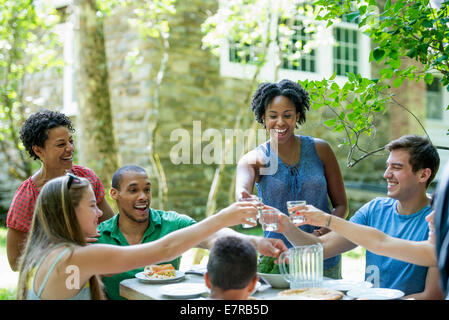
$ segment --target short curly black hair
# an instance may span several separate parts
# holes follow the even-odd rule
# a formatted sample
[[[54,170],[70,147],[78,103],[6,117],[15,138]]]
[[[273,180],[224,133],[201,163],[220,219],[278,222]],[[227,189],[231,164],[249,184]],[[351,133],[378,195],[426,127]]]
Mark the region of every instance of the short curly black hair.
[[[271,83],[269,82],[261,83],[252,98],[251,108],[255,115],[256,119],[259,123],[263,124],[263,116],[265,113],[266,109],[273,99],[278,96],[283,96],[291,100],[296,108],[296,112],[301,114],[300,115],[298,122],[300,124],[304,123],[306,119],[306,110],[309,110],[310,104],[309,94],[298,84],[293,81],[287,79],[283,79],[278,83]]]
[[[20,138],[26,150],[34,160],[40,159],[34,152],[32,148],[34,146],[44,147],[45,142],[48,138],[48,131],[51,129],[62,126],[67,128],[71,132],[75,132],[70,119],[65,114],[55,111],[45,109],[31,115],[25,122],[22,127],[20,133]]]
[[[233,236],[228,236],[217,239],[212,248],[207,265],[207,271],[212,285],[223,290],[242,289],[247,286],[250,282],[257,274],[257,253],[255,248],[248,240]]]

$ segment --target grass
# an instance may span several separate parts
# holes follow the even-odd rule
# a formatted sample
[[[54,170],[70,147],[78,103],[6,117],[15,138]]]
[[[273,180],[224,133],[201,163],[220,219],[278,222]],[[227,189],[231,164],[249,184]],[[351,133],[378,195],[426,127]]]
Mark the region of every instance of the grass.
[[[16,291],[15,289],[1,288],[0,289],[0,300],[16,300]]]
[[[0,226],[0,259],[7,259],[6,256],[6,236],[7,230],[4,226]],[[0,288],[0,300],[15,300],[16,298],[16,290],[11,288]],[[0,277],[2,276],[1,274]]]
[[[358,247],[344,253],[343,254],[344,257],[352,259],[360,259],[365,258],[366,253],[366,249],[362,247],[358,246]]]
[[[0,226],[0,252],[6,252],[6,237],[7,229],[4,227]]]

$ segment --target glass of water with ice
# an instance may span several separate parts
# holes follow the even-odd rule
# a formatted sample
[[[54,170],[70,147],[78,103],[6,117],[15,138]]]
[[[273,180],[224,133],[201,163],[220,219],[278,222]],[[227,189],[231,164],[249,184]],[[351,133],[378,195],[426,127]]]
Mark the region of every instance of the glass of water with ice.
[[[261,209],[263,206],[262,199],[254,195],[252,195],[248,197],[242,197],[237,200],[239,201],[250,202],[254,204],[257,208],[258,210],[258,214],[257,218],[259,218],[261,210]],[[242,224],[242,227],[245,228],[251,228],[255,226],[248,224],[247,224]],[[257,221],[253,219],[250,218],[249,221],[257,224]]]
[[[269,208],[265,209],[262,209],[261,212],[259,219],[264,231],[274,231],[278,230],[278,222],[279,214],[281,214],[278,210]]]
[[[305,217],[301,215],[297,214],[293,208],[297,207],[298,206],[304,206],[306,205],[306,201],[302,200],[297,200],[293,201],[287,201],[287,207],[290,219],[293,222],[291,223],[297,224],[305,222]]]

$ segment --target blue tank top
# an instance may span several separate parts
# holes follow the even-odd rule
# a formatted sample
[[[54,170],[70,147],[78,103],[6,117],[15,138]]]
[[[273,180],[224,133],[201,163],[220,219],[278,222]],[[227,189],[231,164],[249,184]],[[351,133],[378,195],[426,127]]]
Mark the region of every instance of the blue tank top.
[[[262,200],[264,204],[277,208],[284,214],[288,214],[286,202],[292,200],[303,200],[325,212],[330,213],[330,208],[327,191],[327,181],[325,177],[323,164],[316,150],[315,145],[314,138],[307,136],[298,136],[301,140],[301,151],[300,159],[295,165],[287,165],[276,154],[277,164],[277,170],[272,174],[260,175],[260,181],[256,183],[258,195]],[[268,141],[257,147],[258,151],[263,153],[266,158],[273,160],[274,153]],[[276,232],[264,231],[264,237],[282,239],[288,248],[293,247],[284,235]],[[340,259],[340,255],[324,260],[324,270],[336,265]],[[303,225],[298,228],[310,233],[318,228],[310,225]],[[273,165],[268,163],[267,166]]]
[[[67,248],[62,251],[58,255],[50,267],[37,293],[34,290],[34,282],[37,271],[46,256],[43,257],[35,268],[32,270],[31,283],[27,289],[27,300],[42,300],[41,295],[51,273],[54,269],[59,261],[64,255],[66,253],[71,249]],[[85,286],[74,296],[67,299],[68,300],[91,300],[91,295],[88,281]]]

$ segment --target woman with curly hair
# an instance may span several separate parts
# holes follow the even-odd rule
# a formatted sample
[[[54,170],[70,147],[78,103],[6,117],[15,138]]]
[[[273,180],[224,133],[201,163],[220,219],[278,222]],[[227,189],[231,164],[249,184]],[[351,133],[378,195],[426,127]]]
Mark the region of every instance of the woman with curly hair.
[[[74,131],[71,120],[65,115],[57,111],[43,110],[30,116],[23,125],[20,132],[20,138],[26,150],[33,159],[41,161],[41,166],[39,170],[21,184],[15,194],[8,212],[6,224],[8,228],[7,239],[7,254],[10,265],[13,270],[17,270],[17,260],[20,255],[27,235],[30,229],[35,203],[41,189],[50,179],[62,176],[67,172],[86,178],[91,182],[99,208],[103,211],[103,221],[113,216],[113,211],[104,197],[105,193],[103,184],[91,169],[73,164],[73,157],[75,148],[72,135]]]
[[[257,208],[249,202],[236,202],[198,223],[173,232],[157,240],[147,243],[128,246],[121,246],[105,244],[96,244],[86,245],[86,238],[95,236],[102,212],[97,206],[97,200],[91,184],[87,179],[68,174],[49,181],[44,185],[37,199],[29,236],[19,263],[20,272],[17,293],[17,299],[40,300],[96,300],[105,298],[98,275],[121,273],[125,271],[173,259],[221,229],[245,222],[249,218],[256,218]]]
[[[237,166],[236,189],[236,197],[249,196],[256,184],[258,195],[264,204],[275,208],[288,215],[286,202],[293,200],[304,200],[309,204],[340,217],[345,217],[348,209],[347,200],[342,177],[338,163],[331,148],[324,140],[308,136],[296,135],[294,131],[298,124],[304,123],[306,119],[306,112],[309,108],[309,95],[301,86],[290,80],[285,79],[277,83],[261,83],[253,96],[251,107],[257,121],[262,124],[270,134],[270,140],[247,153],[240,159]],[[336,278],[341,278],[341,266],[340,255],[324,261],[325,276]],[[316,228],[306,224],[301,229],[319,236],[329,231],[325,228]],[[280,233],[264,231],[265,237],[282,239],[289,248],[293,245]],[[332,206],[332,211],[329,205],[329,199]]]

